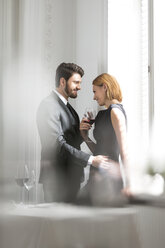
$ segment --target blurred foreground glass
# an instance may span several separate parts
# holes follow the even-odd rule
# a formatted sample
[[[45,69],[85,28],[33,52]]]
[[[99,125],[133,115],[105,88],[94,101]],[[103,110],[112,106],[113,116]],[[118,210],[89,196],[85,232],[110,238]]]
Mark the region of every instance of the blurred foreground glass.
[[[23,204],[24,202],[24,186],[25,188],[24,183],[27,182],[29,179],[29,173],[27,165],[26,164],[22,167],[19,167],[17,170],[15,177],[16,184],[20,187],[20,193],[19,200],[18,200],[20,204]]]
[[[26,178],[23,182],[24,185],[26,190],[27,190],[28,195],[27,200],[27,204],[31,203],[30,202],[29,194],[31,189],[33,188],[36,182],[36,177],[35,172],[33,169],[30,173],[28,168],[27,166],[25,173],[26,171],[26,177],[24,177],[29,179],[27,181]]]

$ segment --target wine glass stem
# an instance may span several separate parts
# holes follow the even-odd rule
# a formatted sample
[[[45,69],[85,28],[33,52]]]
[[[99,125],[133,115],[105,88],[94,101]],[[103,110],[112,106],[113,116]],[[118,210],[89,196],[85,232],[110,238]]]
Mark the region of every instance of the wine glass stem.
[[[23,205],[24,201],[24,191],[23,187],[21,187],[21,190],[20,203],[22,203]]]
[[[27,202],[29,205],[29,190],[27,190],[28,194]]]

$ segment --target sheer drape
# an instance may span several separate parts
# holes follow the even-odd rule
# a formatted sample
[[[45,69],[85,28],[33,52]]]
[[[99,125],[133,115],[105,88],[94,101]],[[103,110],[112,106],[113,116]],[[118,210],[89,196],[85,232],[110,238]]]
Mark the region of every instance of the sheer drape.
[[[9,178],[14,178],[19,170],[27,163],[30,170],[34,169],[36,173],[36,179],[38,179],[40,159],[40,144],[36,124],[36,112],[38,105],[42,98],[48,94],[52,89],[54,85],[54,75],[56,66],[64,60],[73,60],[74,51],[72,29],[74,19],[73,10],[73,1],[69,1],[35,0],[0,0],[0,39],[1,59],[0,73],[1,87],[1,102],[0,106],[1,116],[1,124],[0,128],[1,142],[1,169],[3,176],[1,172],[1,177]],[[31,192],[31,198],[36,198],[36,191]],[[63,14],[65,17],[65,22],[63,22]],[[67,34],[67,42],[65,46],[66,36]]]

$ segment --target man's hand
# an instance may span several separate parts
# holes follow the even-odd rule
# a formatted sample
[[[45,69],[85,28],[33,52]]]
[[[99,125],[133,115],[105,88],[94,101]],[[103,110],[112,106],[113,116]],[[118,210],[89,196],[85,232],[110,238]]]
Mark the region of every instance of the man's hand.
[[[92,166],[97,167],[95,168],[99,168],[102,163],[104,163],[108,162],[108,156],[98,155],[93,157]]]
[[[101,163],[99,168],[105,170],[107,173],[115,178],[121,178],[121,174],[120,165],[119,163],[113,160],[109,159],[107,160],[109,161],[103,162]]]

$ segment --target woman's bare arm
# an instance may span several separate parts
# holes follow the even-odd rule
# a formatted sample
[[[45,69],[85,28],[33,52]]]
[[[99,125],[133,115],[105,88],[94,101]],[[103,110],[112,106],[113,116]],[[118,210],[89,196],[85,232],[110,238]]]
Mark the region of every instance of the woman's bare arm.
[[[114,129],[117,139],[119,146],[121,159],[124,166],[124,168],[126,179],[126,187],[129,187],[129,182],[128,167],[129,165],[128,152],[127,137],[126,122],[124,114],[117,108],[113,108],[111,111],[111,115],[112,125]]]

